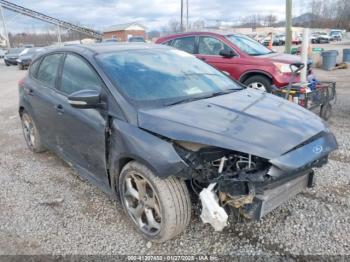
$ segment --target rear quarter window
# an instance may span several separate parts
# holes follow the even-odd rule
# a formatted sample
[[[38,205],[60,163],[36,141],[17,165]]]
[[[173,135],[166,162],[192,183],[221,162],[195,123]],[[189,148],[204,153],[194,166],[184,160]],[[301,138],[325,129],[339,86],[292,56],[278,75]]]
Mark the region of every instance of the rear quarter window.
[[[55,85],[58,73],[58,70],[63,54],[51,54],[53,55],[48,55],[43,58],[37,73],[37,77],[36,78],[48,87],[53,88],[55,88]]]
[[[40,64],[41,59],[38,59],[32,63],[31,64],[29,70],[29,74],[32,78],[36,78],[36,74],[39,66]]]

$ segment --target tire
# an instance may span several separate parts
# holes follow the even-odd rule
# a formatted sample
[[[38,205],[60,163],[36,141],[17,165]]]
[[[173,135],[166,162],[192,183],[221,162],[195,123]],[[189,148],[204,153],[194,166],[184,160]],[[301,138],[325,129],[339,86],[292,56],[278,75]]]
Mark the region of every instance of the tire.
[[[272,92],[271,81],[268,77],[263,76],[259,75],[254,75],[256,76],[252,76],[246,79],[246,80],[242,83],[248,87],[253,88],[270,93]],[[256,83],[257,85],[258,86],[254,87]]]
[[[189,193],[185,183],[177,178],[171,177],[162,179],[154,175],[152,171],[145,166],[135,161],[132,161],[125,165],[120,174],[119,179],[119,192],[123,207],[136,229],[148,240],[159,243],[164,242],[174,237],[184,231],[190,221],[191,213],[191,203]],[[152,219],[147,217],[152,215]]]
[[[8,68],[10,65],[11,64],[5,63],[5,64]]]
[[[20,64],[18,64],[19,71],[20,70],[24,70],[24,66]]]
[[[27,145],[29,149],[33,152],[38,153],[44,152],[46,150],[42,143],[41,137],[35,124],[31,116],[25,111],[21,114],[21,116],[22,128],[24,137]]]

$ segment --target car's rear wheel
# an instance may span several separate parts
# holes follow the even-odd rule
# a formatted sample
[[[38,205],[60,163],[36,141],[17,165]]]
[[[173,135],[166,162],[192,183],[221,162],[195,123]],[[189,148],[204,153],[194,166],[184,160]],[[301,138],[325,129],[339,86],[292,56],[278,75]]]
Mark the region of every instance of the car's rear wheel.
[[[243,83],[243,84],[250,88],[259,89],[257,90],[265,91],[271,93],[272,90],[271,83],[270,79],[264,76],[258,75],[247,78]]]
[[[24,111],[21,115],[22,128],[24,137],[27,145],[30,150],[36,153],[39,153],[45,151],[45,149],[42,143],[41,138],[41,137],[35,124],[32,118],[28,113]]]
[[[163,242],[174,237],[183,231],[187,226],[190,220],[191,212],[191,204],[188,190],[185,183],[177,178],[171,177],[165,179],[161,179],[153,174],[153,172],[145,166],[135,161],[131,161],[123,168],[119,177],[119,191],[121,200],[124,208],[129,217],[140,233],[149,240],[156,242]]]

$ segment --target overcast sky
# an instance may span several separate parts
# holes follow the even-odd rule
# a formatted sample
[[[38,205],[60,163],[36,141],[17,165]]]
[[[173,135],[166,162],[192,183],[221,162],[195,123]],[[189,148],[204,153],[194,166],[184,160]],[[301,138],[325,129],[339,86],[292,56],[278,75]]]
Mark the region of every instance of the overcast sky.
[[[167,24],[171,18],[179,18],[180,10],[180,0],[39,0],[9,0],[12,2],[34,10],[69,22],[78,23],[91,27],[98,30],[102,30],[111,25],[136,21],[145,25],[149,30],[158,29]],[[275,14],[281,21],[285,14],[285,0],[189,0],[189,15],[191,22],[200,19],[212,23],[217,19],[231,21],[239,17],[257,13],[264,14]],[[10,31],[17,32],[32,30],[40,30],[45,24],[12,12],[5,11],[6,20]],[[294,15],[298,15],[305,10],[304,3],[309,0],[294,0]]]

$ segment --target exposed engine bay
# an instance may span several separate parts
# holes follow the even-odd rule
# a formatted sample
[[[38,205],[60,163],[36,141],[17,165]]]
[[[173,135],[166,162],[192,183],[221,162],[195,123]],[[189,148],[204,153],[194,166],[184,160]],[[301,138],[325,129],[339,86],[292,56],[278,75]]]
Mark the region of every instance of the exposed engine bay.
[[[232,213],[239,218],[254,219],[259,219],[285,201],[305,188],[313,186],[313,172],[310,166],[300,172],[289,174],[272,165],[269,160],[247,154],[219,148],[204,146],[197,144],[182,142],[177,144],[176,150],[191,168],[191,185],[194,192],[199,195],[202,205],[202,211],[201,218],[204,223],[210,223],[216,231],[220,231],[227,225],[227,217],[226,212]],[[322,165],[327,162],[327,157],[313,163],[318,166]]]

